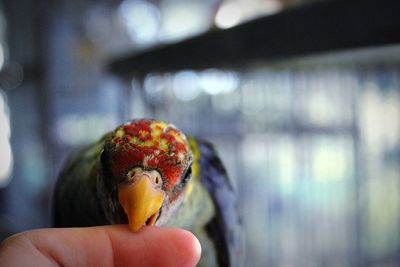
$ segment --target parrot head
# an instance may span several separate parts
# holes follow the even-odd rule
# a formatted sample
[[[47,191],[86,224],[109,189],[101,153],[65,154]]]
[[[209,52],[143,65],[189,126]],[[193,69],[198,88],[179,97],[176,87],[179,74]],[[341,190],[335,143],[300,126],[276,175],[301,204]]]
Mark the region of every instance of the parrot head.
[[[107,137],[101,159],[103,170],[105,188],[109,189],[117,210],[114,215],[117,222],[128,222],[132,231],[136,232],[144,225],[153,225],[158,221],[167,220],[182,198],[185,186],[191,175],[192,153],[186,136],[174,126],[161,121],[146,119],[140,119],[128,122],[120,126]]]

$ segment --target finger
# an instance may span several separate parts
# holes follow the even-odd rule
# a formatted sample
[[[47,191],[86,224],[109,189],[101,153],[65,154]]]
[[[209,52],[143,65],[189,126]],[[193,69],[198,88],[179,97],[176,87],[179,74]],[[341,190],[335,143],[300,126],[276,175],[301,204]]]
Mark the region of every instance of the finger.
[[[0,266],[121,266],[176,266],[187,267],[196,265],[200,256],[200,245],[196,237],[188,231],[176,228],[146,227],[137,233],[132,233],[126,225],[116,225],[112,226],[106,226],[83,228],[67,228],[34,230],[16,235],[7,240],[0,250]]]

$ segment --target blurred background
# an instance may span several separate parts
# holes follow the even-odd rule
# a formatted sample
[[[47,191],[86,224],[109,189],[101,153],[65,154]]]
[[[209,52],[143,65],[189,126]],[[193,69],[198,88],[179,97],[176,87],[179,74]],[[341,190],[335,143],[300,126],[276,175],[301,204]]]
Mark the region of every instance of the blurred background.
[[[236,26],[261,17],[278,16],[305,6],[323,4],[328,1],[282,0],[61,0],[1,0],[0,5],[0,220],[1,238],[18,231],[51,226],[51,191],[63,162],[72,150],[95,140],[129,118],[150,117],[171,121],[185,132],[214,141],[237,189],[246,235],[247,266],[400,266],[400,45],[394,44],[364,48],[327,51],[269,61],[260,60],[237,66],[190,68],[191,54],[181,54],[188,67],[170,71],[142,71],[140,75],[119,75],[118,71],[111,73],[108,68],[109,62],[133,52],[139,55],[155,45],[167,45],[211,31],[218,32],[228,31]],[[148,63],[158,70],[157,60]],[[210,53],[218,54],[223,44]],[[365,1],[358,1],[361,10]],[[274,39],[274,31],[269,38]]]

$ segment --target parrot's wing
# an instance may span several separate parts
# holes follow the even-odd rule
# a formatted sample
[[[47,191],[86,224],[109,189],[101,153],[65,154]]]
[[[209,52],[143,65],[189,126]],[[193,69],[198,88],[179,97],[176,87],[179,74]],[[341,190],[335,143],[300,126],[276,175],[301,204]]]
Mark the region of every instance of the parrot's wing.
[[[64,165],[54,189],[53,202],[53,222],[55,227],[86,226],[106,224],[107,222],[99,204],[96,192],[96,183],[99,160],[101,152],[103,149],[103,140],[96,143],[78,150],[71,154]]]
[[[215,207],[215,213],[212,219],[206,226],[206,230],[210,238],[213,240],[218,252],[218,262],[220,266],[241,266],[244,256],[243,235],[240,218],[235,195],[232,184],[228,177],[227,173],[217,153],[212,144],[203,140],[196,139],[197,146],[199,150],[199,164],[201,181],[212,197]]]

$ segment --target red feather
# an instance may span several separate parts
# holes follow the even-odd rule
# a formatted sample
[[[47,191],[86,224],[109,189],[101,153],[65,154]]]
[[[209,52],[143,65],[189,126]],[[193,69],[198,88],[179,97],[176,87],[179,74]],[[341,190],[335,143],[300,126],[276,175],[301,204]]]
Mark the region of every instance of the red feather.
[[[112,172],[118,176],[124,175],[132,168],[136,166],[142,166],[148,169],[156,169],[160,172],[164,179],[165,187],[168,190],[172,189],[178,182],[186,168],[190,157],[190,151],[188,142],[185,135],[172,125],[159,121],[144,119],[129,122],[123,125],[113,132],[111,139],[113,146],[111,152],[112,168]]]

